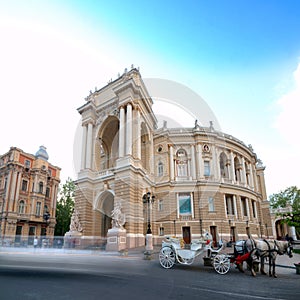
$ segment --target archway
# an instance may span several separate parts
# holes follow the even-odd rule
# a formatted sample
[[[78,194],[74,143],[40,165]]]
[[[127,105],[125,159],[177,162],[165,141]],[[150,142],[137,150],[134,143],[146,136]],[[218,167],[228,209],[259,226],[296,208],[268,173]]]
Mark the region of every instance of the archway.
[[[100,212],[100,221],[98,225],[100,228],[100,233],[101,237],[106,237],[107,235],[108,230],[112,227],[111,223],[112,223],[111,213],[114,207],[114,195],[113,191],[109,190],[106,190],[99,195],[96,205],[95,209]]]
[[[103,123],[99,129],[95,143],[95,166],[98,171],[100,171],[112,168],[115,166],[115,162],[118,157],[119,135],[119,121],[117,117],[113,116],[109,116]]]

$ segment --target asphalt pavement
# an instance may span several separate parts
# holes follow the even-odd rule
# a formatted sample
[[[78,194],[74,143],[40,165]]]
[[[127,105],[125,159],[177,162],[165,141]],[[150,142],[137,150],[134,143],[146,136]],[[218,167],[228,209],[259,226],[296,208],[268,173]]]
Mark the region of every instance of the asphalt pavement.
[[[36,248],[36,249],[29,247],[28,248],[0,247],[0,252],[2,253],[11,254],[15,253],[32,255],[36,254],[53,255],[90,255],[113,256],[117,256],[134,257],[144,259],[158,260],[158,255],[160,250],[160,246],[155,246],[150,257],[145,254],[145,248],[143,247],[135,248],[124,251],[116,251],[94,250],[69,249],[47,248]],[[287,274],[295,275],[296,271],[295,263],[300,263],[300,254],[294,253],[292,258],[290,258],[286,255],[278,255],[276,262],[276,272],[278,275],[283,274],[289,275]],[[225,248],[225,252],[231,252],[231,248]],[[203,263],[203,259],[199,261]],[[299,277],[300,280],[300,274]]]

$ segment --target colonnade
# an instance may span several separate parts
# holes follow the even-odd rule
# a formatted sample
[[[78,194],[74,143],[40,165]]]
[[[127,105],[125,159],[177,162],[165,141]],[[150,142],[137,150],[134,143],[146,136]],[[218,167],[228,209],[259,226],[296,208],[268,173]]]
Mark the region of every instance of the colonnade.
[[[207,157],[203,157],[202,150],[202,145],[198,142],[195,146],[194,144],[187,146],[190,147],[190,155],[188,161],[188,177],[191,177],[192,180],[199,180],[200,178],[204,178],[204,161],[208,162],[210,166],[210,175],[216,180],[221,180],[220,157],[221,151],[218,151],[215,146],[211,146],[211,153]],[[244,157],[239,157],[240,164],[236,169],[235,162],[235,154],[231,151],[227,160],[226,165],[228,177],[227,179],[231,181],[232,183],[236,182],[240,182],[242,184],[248,185],[251,187],[257,186],[256,177],[253,177],[253,167],[251,163],[246,163]],[[170,173],[170,180],[175,180],[176,174],[176,154],[173,145],[169,145],[169,149]]]
[[[137,159],[141,159],[142,153],[141,148],[141,121],[142,123],[141,113],[139,109],[133,107],[131,103],[127,103],[127,104],[119,108],[119,136],[118,155],[118,159],[127,156],[133,156]],[[92,169],[93,167],[92,162],[94,142],[93,137],[98,133],[94,132],[95,128],[95,120],[90,119],[82,124],[83,129],[82,136],[81,168],[82,169]],[[148,133],[151,147],[153,146],[153,142],[150,138],[150,133]],[[148,154],[153,156],[153,150],[150,146],[150,153]]]

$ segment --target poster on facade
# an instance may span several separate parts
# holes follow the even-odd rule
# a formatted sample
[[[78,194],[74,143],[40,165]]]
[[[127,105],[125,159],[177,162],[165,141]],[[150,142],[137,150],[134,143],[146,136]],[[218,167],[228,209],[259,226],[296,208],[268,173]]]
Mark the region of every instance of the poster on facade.
[[[183,195],[179,195],[179,213],[182,214],[192,214],[191,203],[191,196],[190,194],[187,194]]]

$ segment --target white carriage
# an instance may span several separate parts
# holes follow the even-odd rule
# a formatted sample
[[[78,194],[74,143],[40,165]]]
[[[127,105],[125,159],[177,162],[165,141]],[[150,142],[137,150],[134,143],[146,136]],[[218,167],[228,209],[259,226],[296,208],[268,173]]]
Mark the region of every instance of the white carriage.
[[[212,248],[212,240],[206,237],[195,240],[192,240],[188,250],[185,246],[180,240],[181,239],[170,237],[166,237],[162,243],[162,247],[159,253],[159,257],[160,265],[164,268],[169,269],[173,267],[176,262],[182,264],[189,265],[193,263],[195,258],[206,251],[206,255],[211,261],[214,268],[217,273],[221,274],[225,274],[229,271],[230,267],[230,258],[228,255],[218,253],[223,249],[223,245],[216,249]]]

